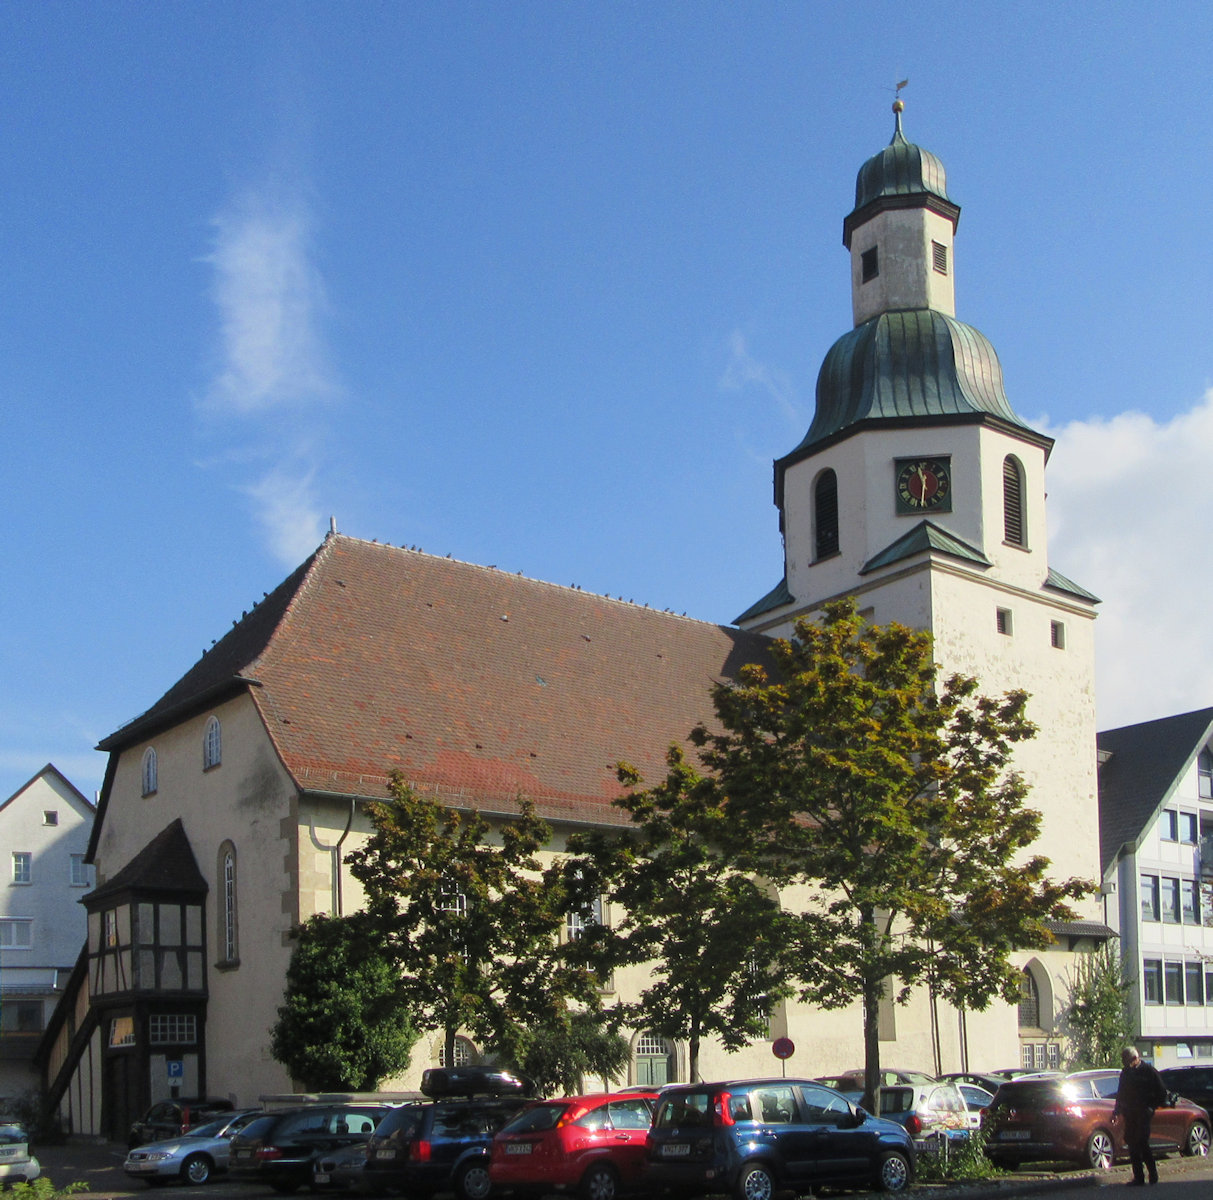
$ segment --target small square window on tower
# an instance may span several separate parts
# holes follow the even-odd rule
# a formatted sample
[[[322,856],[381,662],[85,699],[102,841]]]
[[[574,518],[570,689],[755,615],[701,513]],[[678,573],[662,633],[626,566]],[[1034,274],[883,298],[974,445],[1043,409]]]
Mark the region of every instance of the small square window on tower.
[[[996,626],[998,633],[1008,636],[1012,635],[1013,630],[1012,625],[1012,615],[1011,610],[1004,608],[996,608]]]
[[[947,246],[936,241],[932,241],[932,262],[934,271],[947,276],[948,270],[948,251]]]
[[[1051,644],[1054,648],[1065,649],[1065,627],[1063,622],[1059,621],[1051,621]]]
[[[58,819],[58,812],[55,810],[45,810],[43,813],[43,824],[46,826],[57,826],[59,822]]]
[[[861,262],[862,282],[866,283],[877,277],[879,273],[878,250],[875,246],[861,253]]]

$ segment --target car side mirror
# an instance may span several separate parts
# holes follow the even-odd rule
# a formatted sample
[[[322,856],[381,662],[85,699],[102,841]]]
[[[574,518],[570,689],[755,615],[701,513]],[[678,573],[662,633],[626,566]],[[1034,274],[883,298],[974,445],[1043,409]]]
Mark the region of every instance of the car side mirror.
[[[860,1126],[868,1120],[870,1115],[862,1106],[856,1106],[851,1120],[846,1126],[850,1128],[855,1128]]]

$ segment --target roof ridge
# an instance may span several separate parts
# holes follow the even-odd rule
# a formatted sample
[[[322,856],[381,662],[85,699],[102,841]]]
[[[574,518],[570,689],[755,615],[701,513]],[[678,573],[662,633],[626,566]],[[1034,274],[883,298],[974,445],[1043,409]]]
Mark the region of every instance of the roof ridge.
[[[326,543],[332,539],[340,539],[365,546],[419,555],[435,562],[444,562],[462,566],[505,578],[518,579],[547,588],[599,599],[639,611],[653,613],[712,627],[732,628],[724,623],[691,616],[671,609],[584,589],[576,584],[566,585],[532,576],[521,570],[515,571],[504,570],[494,564],[488,565],[455,557],[451,554],[440,555],[425,551],[417,546],[395,545],[375,539],[366,539],[343,533],[326,535]]]

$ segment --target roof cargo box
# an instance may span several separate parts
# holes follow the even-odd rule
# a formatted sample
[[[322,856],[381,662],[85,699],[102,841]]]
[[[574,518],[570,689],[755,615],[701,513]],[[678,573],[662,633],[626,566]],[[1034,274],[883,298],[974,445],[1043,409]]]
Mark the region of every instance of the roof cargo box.
[[[421,1091],[432,1100],[451,1097],[531,1095],[534,1090],[534,1083],[524,1076],[497,1068],[482,1066],[467,1066],[448,1068],[432,1068],[424,1071],[421,1083]]]

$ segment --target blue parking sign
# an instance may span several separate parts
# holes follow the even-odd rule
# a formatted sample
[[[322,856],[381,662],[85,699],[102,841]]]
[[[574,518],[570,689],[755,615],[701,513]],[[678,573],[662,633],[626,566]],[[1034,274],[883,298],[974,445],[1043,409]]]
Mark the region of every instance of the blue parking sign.
[[[169,1080],[179,1080],[184,1078],[184,1064],[183,1060],[166,1060],[167,1076]]]

